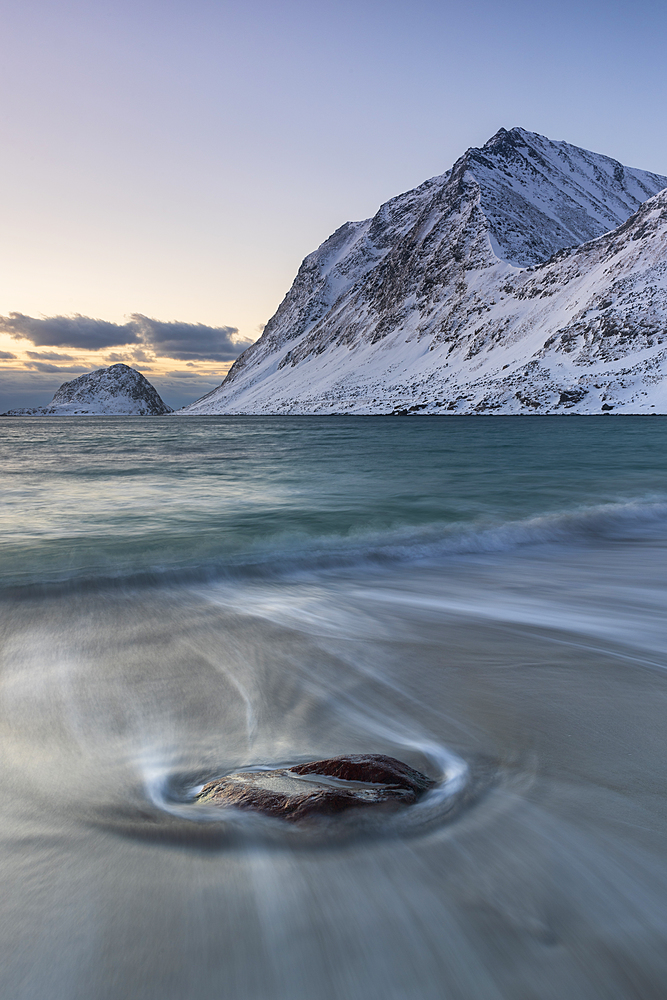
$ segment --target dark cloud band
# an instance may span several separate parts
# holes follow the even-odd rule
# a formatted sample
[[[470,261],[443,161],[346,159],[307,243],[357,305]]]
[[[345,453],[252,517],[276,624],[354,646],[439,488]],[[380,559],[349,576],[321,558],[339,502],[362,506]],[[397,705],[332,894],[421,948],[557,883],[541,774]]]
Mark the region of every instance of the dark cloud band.
[[[159,321],[140,314],[132,314],[126,324],[117,324],[80,315],[47,317],[39,319],[13,312],[6,316],[0,316],[0,330],[16,339],[27,339],[36,346],[65,347],[83,350],[96,350],[114,347],[139,347],[152,351],[155,355],[186,361],[210,361],[225,362],[233,360],[252,342],[234,339],[238,332],[237,328],[227,326],[217,327],[174,321]]]
[[[239,332],[235,327],[210,327],[203,324],[193,324],[175,321],[159,321],[140,314],[132,314],[128,326],[135,331],[141,343],[150,348],[158,355],[183,360],[217,361],[224,362],[234,360],[251,342],[232,339]]]
[[[56,365],[46,362],[34,361],[24,362],[27,368],[46,373],[82,373],[90,371],[90,366],[76,365]]]
[[[138,343],[138,334],[127,325],[121,325],[76,314],[70,317],[58,316],[39,319],[14,312],[0,318],[0,332],[8,333],[16,339],[28,339],[36,346],[68,347],[89,350],[95,350],[123,344]]]

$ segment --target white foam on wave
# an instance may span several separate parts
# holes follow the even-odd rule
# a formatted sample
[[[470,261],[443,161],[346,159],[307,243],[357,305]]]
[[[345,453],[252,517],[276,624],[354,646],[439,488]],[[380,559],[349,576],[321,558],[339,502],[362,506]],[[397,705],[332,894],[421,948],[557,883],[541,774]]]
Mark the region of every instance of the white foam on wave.
[[[50,581],[39,580],[7,581],[1,589],[8,593],[86,588],[188,585],[218,580],[261,579],[283,579],[306,572],[438,560],[450,556],[508,552],[531,546],[587,544],[599,541],[615,542],[667,536],[667,501],[651,498],[581,507],[570,511],[552,512],[499,523],[442,524],[335,535],[305,536],[292,534],[277,536],[271,545],[258,544],[233,555],[189,565],[180,559],[176,565],[160,564],[128,566],[111,573],[103,572],[93,577],[81,569],[59,574]]]
[[[667,503],[662,499],[638,499],[628,501],[579,507],[570,511],[552,512],[499,523],[479,523],[463,525],[442,524],[356,533],[343,536],[319,536],[306,541],[292,537],[289,545],[286,539],[278,539],[273,546],[247,552],[227,565],[230,571],[262,567],[268,574],[281,576],[301,570],[334,568],[367,564],[426,560],[451,555],[479,554],[508,551],[527,546],[576,543],[599,540],[614,541],[645,536],[655,530],[667,532]]]

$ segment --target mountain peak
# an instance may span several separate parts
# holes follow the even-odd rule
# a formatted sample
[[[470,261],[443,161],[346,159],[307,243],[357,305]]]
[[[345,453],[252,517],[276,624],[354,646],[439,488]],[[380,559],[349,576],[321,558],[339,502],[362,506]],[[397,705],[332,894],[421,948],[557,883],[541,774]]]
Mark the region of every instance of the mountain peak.
[[[505,412],[521,412],[520,350],[525,352],[526,372],[536,371],[546,349],[559,355],[556,366],[576,351],[577,364],[585,366],[591,356],[621,360],[639,341],[632,318],[641,297],[647,313],[638,326],[648,350],[658,349],[658,331],[664,327],[661,287],[653,296],[655,253],[664,252],[661,197],[643,222],[640,206],[667,186],[667,177],[624,166],[614,159],[516,127],[499,130],[483,147],[468,149],[451,170],[385,203],[372,219],[345,225],[304,260],[291,288],[259,340],[236,360],[221,387],[187,408],[187,412],[382,412],[439,406],[465,413],[501,397],[492,386],[506,382]],[[618,261],[619,290],[628,268],[646,276],[646,290],[636,300],[621,293],[608,305],[606,290],[613,285],[611,265],[600,266],[600,253]],[[589,283],[575,294],[581,276],[594,271]],[[550,400],[559,400],[555,375]],[[579,374],[563,376],[578,384]],[[548,399],[535,390],[531,399]]]
[[[151,383],[139,371],[121,363],[82,375],[62,384],[47,407],[9,411],[7,415],[44,415],[49,416],[66,415],[163,415],[173,411],[165,404]]]
[[[508,130],[502,128],[481,148],[471,148],[465,155],[466,167],[479,185],[481,210],[488,221],[489,234],[495,255],[519,267],[533,266],[543,262],[560,250],[597,237],[621,224],[646,200],[667,184],[667,178],[622,165],[612,158],[531,132],[519,127]]]
[[[483,150],[498,150],[504,147],[509,148],[516,145],[525,145],[530,138],[543,138],[536,133],[532,133],[520,127],[516,126],[508,130],[502,127],[480,148]]]

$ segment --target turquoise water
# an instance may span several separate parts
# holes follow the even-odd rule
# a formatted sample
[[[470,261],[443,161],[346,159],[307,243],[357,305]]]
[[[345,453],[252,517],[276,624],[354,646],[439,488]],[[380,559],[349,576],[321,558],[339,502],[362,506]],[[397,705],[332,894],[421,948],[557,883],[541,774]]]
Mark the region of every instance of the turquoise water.
[[[649,1000],[662,996],[667,978],[667,751],[667,421],[661,417],[479,417],[14,418],[3,421],[0,574],[0,993],[15,1000],[200,1000]],[[204,781],[250,767],[276,767],[343,753],[388,753],[426,772],[436,784],[424,799],[395,816],[338,817],[310,830],[228,808],[206,812],[193,798]]]
[[[501,547],[613,530],[627,520],[662,519],[667,493],[667,425],[662,418],[635,418],[452,417],[442,420],[360,417],[271,418],[241,417],[172,419],[94,418],[60,420],[6,419],[0,454],[3,472],[1,583],[5,584],[103,580],[109,578],[212,576],[245,570],[274,573],[301,566],[331,565]]]

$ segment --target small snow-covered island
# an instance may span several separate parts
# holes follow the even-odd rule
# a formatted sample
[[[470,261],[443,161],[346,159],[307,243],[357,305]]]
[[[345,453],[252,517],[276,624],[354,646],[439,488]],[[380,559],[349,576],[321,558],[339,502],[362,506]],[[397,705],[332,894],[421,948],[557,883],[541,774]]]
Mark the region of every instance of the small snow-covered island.
[[[385,203],[371,220],[346,223],[304,260],[292,286],[258,341],[237,358],[221,386],[179,412],[183,414],[470,413],[667,413],[667,177],[623,165],[612,158],[517,128],[500,130],[481,148],[470,148],[449,171]]]
[[[60,386],[49,405],[45,407],[23,408],[8,411],[1,416],[67,416],[90,415],[162,415],[174,412],[163,401],[154,387],[141,373],[123,363],[82,375]]]

